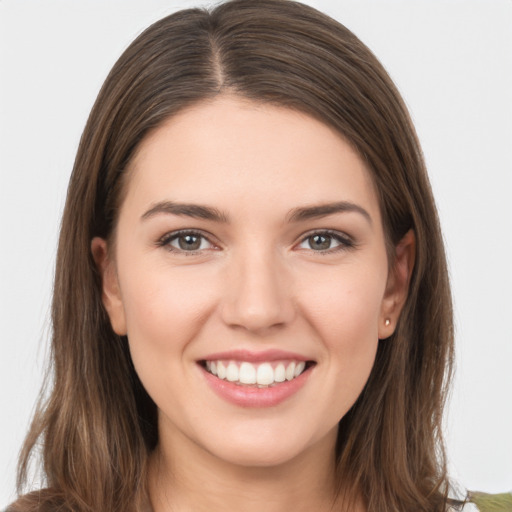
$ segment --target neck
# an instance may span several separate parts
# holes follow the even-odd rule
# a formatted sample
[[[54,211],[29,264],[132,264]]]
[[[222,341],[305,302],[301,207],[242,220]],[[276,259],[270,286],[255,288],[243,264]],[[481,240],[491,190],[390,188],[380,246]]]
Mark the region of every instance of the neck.
[[[292,510],[296,512],[326,512],[347,510],[336,497],[334,444],[336,435],[333,434],[297,457],[278,465],[259,467],[247,467],[221,460],[190,441],[169,442],[161,441],[150,461],[149,490],[154,512],[224,512],[229,509],[247,512],[288,512]],[[364,510],[358,506],[349,508],[354,512]]]

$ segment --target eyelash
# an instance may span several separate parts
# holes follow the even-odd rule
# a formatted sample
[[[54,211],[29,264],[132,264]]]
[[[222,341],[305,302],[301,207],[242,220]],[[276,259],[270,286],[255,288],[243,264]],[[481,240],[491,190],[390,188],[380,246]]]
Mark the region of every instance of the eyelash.
[[[200,253],[206,249],[188,250],[182,249],[172,246],[171,242],[185,236],[192,236],[200,238],[207,241],[212,247],[217,247],[203,232],[194,230],[180,230],[172,232],[166,234],[158,240],[157,244],[159,247],[163,247],[172,252],[189,256],[196,255]]]
[[[299,244],[300,245],[306,242],[310,239],[315,236],[322,236],[334,240],[340,244],[335,247],[330,248],[323,250],[316,251],[311,248],[305,250],[310,250],[313,252],[324,255],[331,254],[338,252],[352,249],[356,247],[356,244],[353,239],[348,236],[337,231],[329,230],[316,230],[306,234],[303,236]]]
[[[323,229],[310,232],[304,235],[296,246],[300,246],[315,236],[322,236],[338,242],[339,246],[316,251],[310,247],[305,249],[316,253],[325,255],[355,248],[357,244],[350,237],[337,231]],[[157,246],[165,248],[171,252],[188,256],[196,255],[207,249],[186,250],[172,246],[170,243],[182,237],[189,236],[200,238],[208,242],[214,248],[218,248],[205,233],[195,230],[180,230],[165,234],[157,242]]]

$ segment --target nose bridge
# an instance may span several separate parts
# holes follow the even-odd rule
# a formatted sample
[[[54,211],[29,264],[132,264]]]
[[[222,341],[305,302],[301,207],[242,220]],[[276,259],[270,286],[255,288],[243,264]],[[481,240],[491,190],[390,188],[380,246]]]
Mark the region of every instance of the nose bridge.
[[[270,328],[284,325],[292,319],[294,312],[291,283],[281,255],[268,245],[268,240],[266,246],[256,243],[248,244],[243,248],[234,251],[228,272],[224,305],[223,309],[224,321],[229,325],[242,327],[250,331],[264,331]]]

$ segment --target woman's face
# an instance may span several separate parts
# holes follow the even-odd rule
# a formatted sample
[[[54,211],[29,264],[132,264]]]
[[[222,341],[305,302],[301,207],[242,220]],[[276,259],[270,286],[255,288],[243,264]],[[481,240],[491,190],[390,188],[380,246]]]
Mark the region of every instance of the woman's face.
[[[93,241],[93,251],[103,273],[104,301],[116,333],[127,334],[135,369],[159,410],[160,441],[176,451],[188,450],[236,464],[255,466],[278,465],[307,453],[333,448],[338,423],[358,398],[372,369],[379,339],[391,335],[401,300],[400,279],[388,276],[388,262],[378,200],[365,164],[344,140],[326,125],[295,111],[225,96],[182,111],[145,139],[131,164],[126,196],[121,208],[113,255],[100,238]]]

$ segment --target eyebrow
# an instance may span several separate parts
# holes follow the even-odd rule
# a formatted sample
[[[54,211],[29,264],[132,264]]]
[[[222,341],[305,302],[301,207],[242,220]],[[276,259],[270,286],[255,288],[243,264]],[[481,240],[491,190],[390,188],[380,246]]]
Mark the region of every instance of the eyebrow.
[[[338,213],[353,212],[361,214],[371,225],[372,223],[372,219],[369,213],[363,208],[357,204],[346,201],[337,202],[317,205],[306,207],[301,207],[291,210],[288,215],[289,222],[295,222],[313,219],[322,217]]]
[[[148,219],[158,214],[170,214],[178,216],[183,216],[200,219],[209,220],[222,223],[229,223],[228,217],[225,213],[215,208],[206,206],[184,203],[178,203],[170,201],[161,201],[154,205],[142,215],[141,219],[144,220]]]
[[[229,223],[229,218],[227,214],[213,207],[187,203],[178,203],[171,201],[162,201],[155,204],[141,216],[141,220],[145,220],[160,214],[168,214],[212,221],[222,223]],[[337,202],[296,208],[288,211],[287,218],[289,222],[298,222],[322,217],[339,213],[353,212],[361,214],[372,225],[372,220],[370,214],[363,208],[357,204],[346,201]]]

